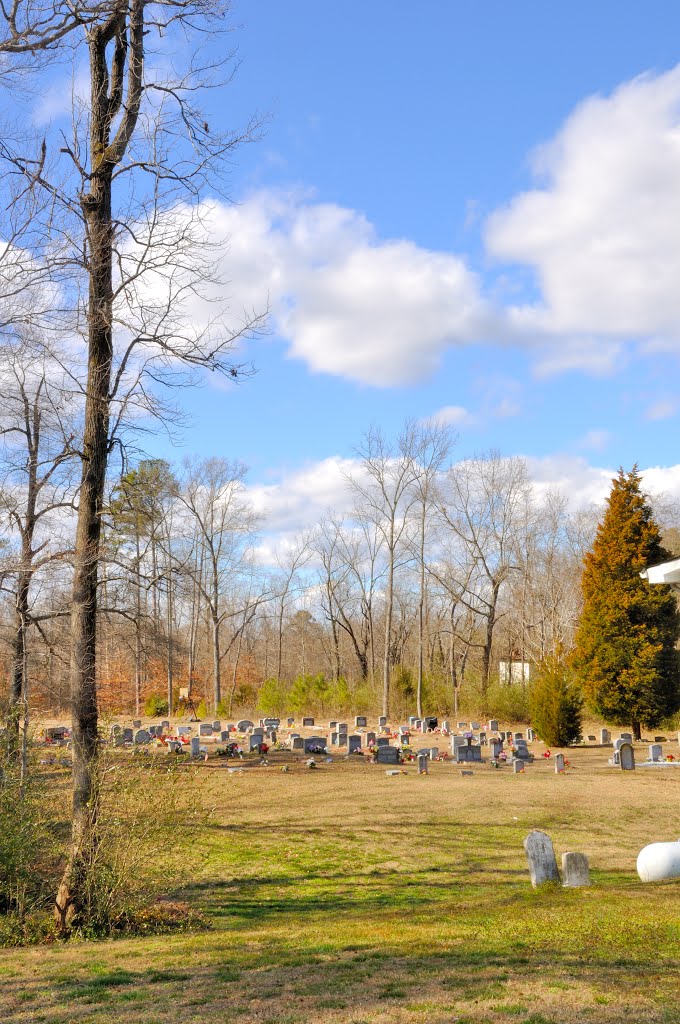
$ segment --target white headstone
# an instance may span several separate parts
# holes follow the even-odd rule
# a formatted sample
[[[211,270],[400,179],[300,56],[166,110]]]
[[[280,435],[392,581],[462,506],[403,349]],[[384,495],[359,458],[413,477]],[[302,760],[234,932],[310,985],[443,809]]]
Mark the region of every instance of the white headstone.
[[[555,773],[559,773],[563,772],[565,767],[564,758],[563,754],[559,753],[555,755]]]
[[[563,885],[566,887],[581,887],[590,885],[589,864],[588,857],[584,854],[576,852],[562,853],[562,863]]]
[[[534,830],[525,839],[523,845],[528,858],[531,882],[534,887],[551,882],[559,882],[560,878],[552,841],[547,834],[539,830]]]

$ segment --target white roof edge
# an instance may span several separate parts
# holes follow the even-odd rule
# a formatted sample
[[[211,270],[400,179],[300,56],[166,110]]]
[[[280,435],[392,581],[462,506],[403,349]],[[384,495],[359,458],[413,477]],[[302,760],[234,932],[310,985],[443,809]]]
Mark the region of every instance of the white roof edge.
[[[649,567],[640,573],[640,576],[651,584],[667,584],[680,582],[680,558],[654,566]]]

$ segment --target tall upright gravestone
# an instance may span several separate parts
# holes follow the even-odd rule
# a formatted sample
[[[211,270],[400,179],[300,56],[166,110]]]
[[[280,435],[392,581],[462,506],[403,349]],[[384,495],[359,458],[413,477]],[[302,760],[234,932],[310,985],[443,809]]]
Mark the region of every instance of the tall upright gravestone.
[[[528,860],[532,887],[536,887],[549,882],[561,882],[552,841],[547,834],[539,830],[534,830],[524,840],[523,844]]]

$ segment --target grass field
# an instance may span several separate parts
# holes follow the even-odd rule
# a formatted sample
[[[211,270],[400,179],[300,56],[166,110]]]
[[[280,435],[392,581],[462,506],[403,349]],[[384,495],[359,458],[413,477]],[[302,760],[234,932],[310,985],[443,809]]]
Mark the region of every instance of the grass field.
[[[178,821],[169,863],[168,895],[202,908],[214,925],[206,932],[100,942],[81,942],[0,952],[0,1017],[1,1021],[99,1024],[222,1021],[337,1024],[441,1024],[445,1022],[541,1024],[680,1022],[680,881],[644,886],[635,873],[635,857],[645,843],[680,837],[680,769],[622,773],[606,767],[608,751],[594,748],[569,752],[575,770],[557,777],[550,763],[536,762],[522,777],[484,765],[465,778],[454,765],[434,763],[427,778],[408,765],[406,775],[388,778],[382,766],[340,760],[312,771],[283,753],[238,775],[207,763],[194,782],[197,800],[215,807],[210,823],[197,832]],[[535,827],[551,834],[558,854],[577,849],[590,856],[593,886],[581,890],[531,889],[521,840]]]

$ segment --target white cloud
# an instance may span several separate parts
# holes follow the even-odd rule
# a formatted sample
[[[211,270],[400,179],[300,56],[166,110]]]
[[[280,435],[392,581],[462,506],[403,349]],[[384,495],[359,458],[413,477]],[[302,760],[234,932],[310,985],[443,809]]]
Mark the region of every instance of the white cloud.
[[[347,474],[358,469],[358,461],[337,456],[331,456],[316,463],[311,463],[287,473],[282,472],[280,479],[274,483],[249,485],[247,494],[255,509],[266,516],[266,529],[278,534],[291,535],[313,527],[331,510],[340,514],[352,508],[352,498],[347,485]]]
[[[245,309],[262,310],[269,302],[275,331],[288,343],[290,356],[302,359],[313,372],[325,372],[379,387],[410,384],[434,373],[447,346],[467,344],[477,337],[490,317],[480,297],[477,279],[456,255],[426,250],[407,240],[378,240],[373,225],[360,213],[331,204],[312,203],[300,195],[264,191],[252,195],[240,205],[230,206],[217,202],[200,208],[204,231],[213,249],[215,274],[229,285],[205,285],[203,298],[192,298],[188,318],[196,325],[214,318],[218,302],[226,298],[237,316]]]
[[[651,404],[647,409],[645,414],[645,418],[652,421],[656,421],[671,418],[677,413],[678,407],[677,401],[664,398],[660,398]]]
[[[677,240],[677,225],[680,221],[680,67],[659,76],[645,75],[621,86],[610,97],[591,96],[572,113],[555,139],[536,153],[533,170],[546,184],[518,196],[488,219],[486,237],[488,248],[497,259],[534,266],[541,295],[537,302],[508,309],[508,328],[514,336],[534,337],[535,342],[559,335],[560,344],[549,348],[541,360],[544,373],[576,367],[600,373],[612,369],[621,355],[621,341],[658,339],[665,345],[680,346],[680,247]]]
[[[461,406],[453,405],[449,405],[441,408],[431,415],[428,420],[437,424],[455,426],[464,426],[474,424],[475,418],[468,410]]]
[[[612,433],[605,429],[591,429],[577,441],[576,446],[584,450],[601,451],[607,448],[612,439]]]

